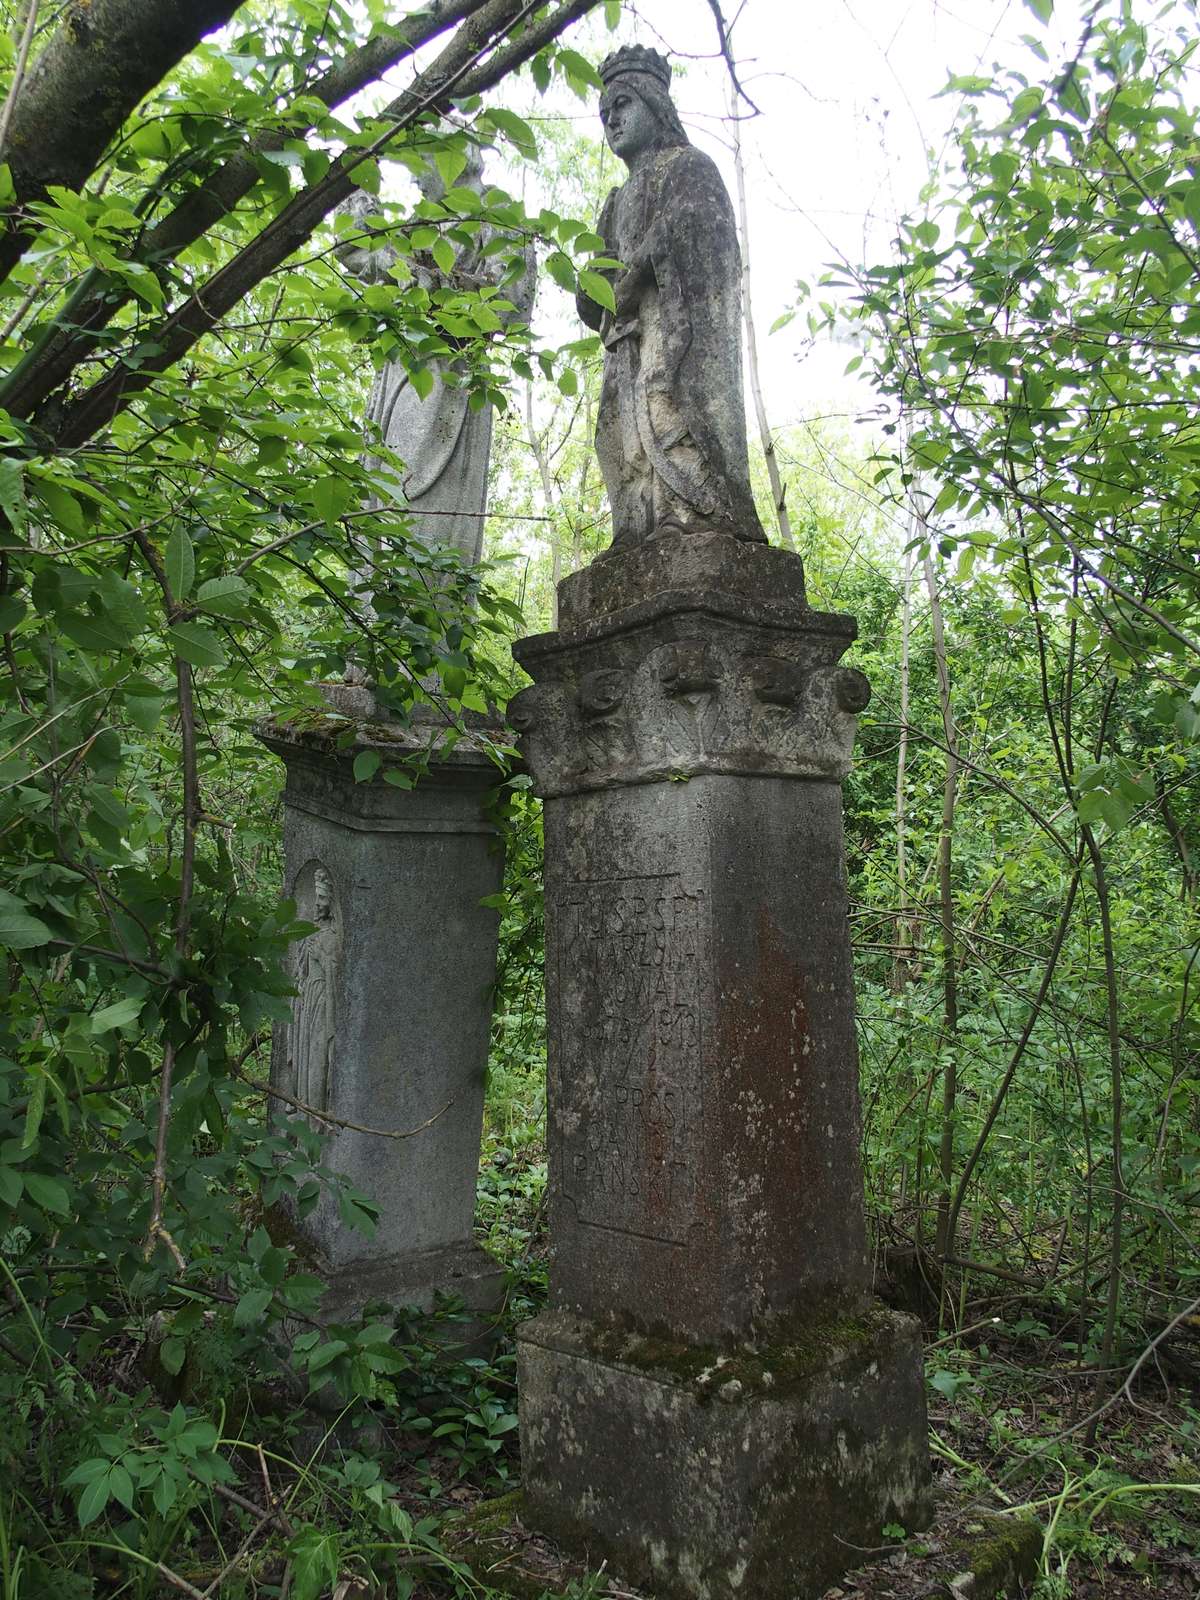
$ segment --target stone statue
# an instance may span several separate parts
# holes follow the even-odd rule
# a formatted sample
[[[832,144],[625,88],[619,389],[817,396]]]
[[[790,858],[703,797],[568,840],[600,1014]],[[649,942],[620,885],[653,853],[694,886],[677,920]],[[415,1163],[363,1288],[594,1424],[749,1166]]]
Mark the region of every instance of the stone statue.
[[[595,444],[613,512],[613,547],[638,543],[664,531],[721,531],[745,540],[766,541],[750,490],[741,360],[741,258],[732,205],[714,161],[690,145],[670,96],[671,65],[659,52],[634,45],[620,49],[603,61],[600,113],[608,144],[630,169],[627,181],[609,194],[597,226],[609,252],[626,270],[614,274],[615,317],[581,293],[576,304],[584,321],[600,333],[607,353]]]
[[[335,1031],[334,1011],[339,937],[334,912],[332,879],[328,871],[318,864],[313,875],[313,894],[315,931],[302,941],[298,952],[295,982],[298,993],[293,1010],[290,1056],[294,1098],[318,1112],[329,1108],[331,1058]],[[315,1119],[310,1119],[319,1132],[325,1125]]]
[[[451,360],[440,368],[431,393],[423,400],[400,360],[390,360],[377,373],[367,412],[388,446],[406,465],[402,474],[376,460],[367,462],[389,485],[391,492],[379,505],[393,501],[409,514],[411,534],[429,546],[453,546],[470,565],[480,561],[485,524],[493,416],[491,404],[471,410],[466,385],[444,380],[443,373],[459,376],[466,370]],[[407,258],[417,280],[426,288],[464,290],[498,285],[504,271],[504,258],[484,255],[493,231],[485,226],[477,233],[473,247],[461,251],[450,274],[443,273],[425,252]],[[344,265],[364,282],[389,284],[398,252],[389,243],[365,244],[358,241],[341,246],[336,253]],[[501,295],[515,306],[507,319],[527,321],[533,301],[533,260],[523,277]],[[474,148],[456,186],[484,192],[483,165]],[[418,180],[424,198],[440,202],[447,189],[439,173],[432,169]],[[346,212],[368,226],[375,202],[368,194],[358,194],[346,206]]]

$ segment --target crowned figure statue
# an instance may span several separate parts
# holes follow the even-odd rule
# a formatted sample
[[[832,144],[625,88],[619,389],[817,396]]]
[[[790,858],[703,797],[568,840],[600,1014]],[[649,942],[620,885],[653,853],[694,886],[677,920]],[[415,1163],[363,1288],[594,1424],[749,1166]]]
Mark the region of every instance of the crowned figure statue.
[[[714,161],[690,144],[670,95],[671,63],[655,50],[629,45],[602,62],[600,115],[608,144],[630,170],[626,182],[608,195],[597,226],[608,253],[624,265],[610,274],[616,302],[615,316],[582,293],[577,302],[580,315],[603,339],[606,361],[595,443],[612,510],[614,549],[669,532],[723,532],[744,540],[766,541],[750,489],[741,359],[741,264],[735,219],[729,196]]]

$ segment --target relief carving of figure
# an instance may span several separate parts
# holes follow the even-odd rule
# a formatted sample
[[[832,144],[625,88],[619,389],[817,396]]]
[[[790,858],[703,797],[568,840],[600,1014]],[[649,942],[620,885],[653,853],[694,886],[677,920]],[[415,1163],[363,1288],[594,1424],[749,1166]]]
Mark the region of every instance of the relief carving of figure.
[[[625,269],[613,277],[616,316],[581,294],[576,304],[584,321],[602,335],[606,364],[595,443],[612,509],[614,547],[636,543],[673,528],[689,532],[715,530],[758,542],[766,540],[750,490],[741,360],[741,260],[732,205],[714,161],[691,145],[670,96],[671,65],[660,53],[636,45],[616,51],[603,62],[600,113],[608,144],[630,169],[627,181],[609,194],[596,229]]]
[[[314,932],[301,942],[297,958],[295,981],[297,991],[290,1034],[291,1081],[295,1098],[318,1111],[327,1110],[330,1104],[332,1056],[335,1032],[335,1005],[339,936],[335,915],[332,878],[324,867],[316,866],[312,882]],[[314,1121],[314,1127],[321,1128],[325,1125]]]
[[[488,476],[494,412],[490,403],[476,410],[470,408],[466,384],[455,381],[467,370],[453,359],[440,365],[432,391],[423,400],[400,360],[390,360],[379,370],[369,399],[368,415],[387,445],[405,464],[403,472],[369,458],[368,465],[384,480],[387,492],[378,504],[394,503],[408,513],[410,534],[430,546],[453,546],[467,563],[477,563],[481,555],[487,506]],[[430,290],[466,290],[497,286],[505,272],[505,258],[484,254],[495,230],[482,226],[471,248],[461,250],[452,270],[445,274],[424,251],[406,258],[418,282]],[[391,269],[400,254],[389,242],[355,241],[341,245],[336,253],[351,273],[370,284],[394,284]],[[516,308],[503,314],[509,320],[528,321],[533,299],[533,259],[520,281],[505,288],[501,296]],[[482,194],[485,188],[481,158],[474,149],[456,185]],[[346,213],[368,228],[376,203],[371,195],[358,194],[347,203]],[[447,188],[440,174],[432,169],[418,180],[422,196],[434,202],[442,200]]]

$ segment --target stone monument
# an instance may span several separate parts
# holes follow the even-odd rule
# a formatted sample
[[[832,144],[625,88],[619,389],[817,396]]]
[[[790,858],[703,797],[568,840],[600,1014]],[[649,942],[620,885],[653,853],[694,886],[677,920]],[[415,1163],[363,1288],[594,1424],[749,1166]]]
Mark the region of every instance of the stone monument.
[[[292,948],[292,978],[297,991],[291,1023],[275,1028],[271,1084],[284,1095],[277,1116],[303,1116],[328,1139],[322,1160],[380,1205],[379,1226],[371,1239],[343,1224],[334,1198],[326,1197],[298,1225],[321,1259],[328,1285],[322,1312],[332,1322],[355,1317],[369,1299],[429,1311],[439,1292],[459,1294],[479,1322],[498,1306],[503,1272],[472,1238],[499,914],[480,903],[501,888],[503,859],[486,804],[497,770],[477,735],[467,735],[411,790],[353,779],[353,760],[366,749],[394,762],[419,747],[423,733],[388,724],[360,723],[352,746],[338,748],[347,722],[333,715],[260,723],[257,736],[287,765],[284,805],[285,891],[315,931]],[[416,1133],[400,1141],[365,1129]]]
[[[481,717],[411,790],[353,779],[356,756],[375,751],[384,766],[424,749],[437,732],[437,715],[421,705],[407,726],[382,709],[360,669],[351,669],[345,683],[323,685],[330,715],[262,723],[257,736],[285,762],[285,889],[315,929],[292,953],[296,996],[291,1023],[276,1030],[272,1060],[273,1086],[308,1110],[283,1105],[283,1116],[302,1115],[329,1137],[324,1161],[381,1206],[379,1225],[371,1240],[343,1224],[335,1201],[325,1198],[300,1226],[323,1260],[329,1288],[323,1306],[330,1321],[355,1316],[369,1299],[429,1310],[439,1292],[458,1293],[479,1322],[499,1306],[503,1272],[471,1239],[498,938],[498,914],[480,903],[501,889],[503,854],[487,806],[500,772],[488,744],[506,738],[499,724]],[[406,466],[401,476],[377,459],[381,510],[393,505],[405,514],[405,533],[432,546],[451,545],[471,564],[481,557],[492,427],[492,407],[472,410],[457,362],[444,363],[428,396],[422,400],[400,361],[385,362],[372,390],[369,415],[387,446]],[[413,267],[429,289],[498,285],[502,268],[486,251],[486,229],[447,273],[422,256]],[[364,195],[350,206],[369,236],[338,247],[343,264],[369,283],[387,283],[398,252],[370,236],[371,200]],[[529,272],[509,294],[509,319],[529,316],[533,283]],[[369,606],[375,552],[362,551],[355,586]],[[460,183],[482,192],[482,164],[473,152]],[[420,181],[427,200],[444,196],[443,179],[433,172]],[[404,1140],[387,1140],[367,1128],[416,1133]]]
[[[384,443],[405,464],[401,473],[376,458],[371,461],[381,481],[380,505],[395,504],[406,512],[406,533],[430,546],[455,548],[468,565],[481,560],[487,509],[488,479],[494,416],[491,403],[472,410],[462,367],[455,361],[436,363],[433,390],[423,398],[400,359],[386,360],[377,374],[368,403],[368,417]],[[419,283],[430,291],[498,288],[505,273],[503,259],[487,252],[494,230],[481,227],[471,248],[460,252],[451,271],[443,271],[425,251],[403,257],[392,244],[370,238],[373,198],[360,192],[347,204],[346,211],[367,233],[340,246],[336,254],[349,271],[368,284],[391,284],[394,264],[402,258]],[[534,262],[527,253],[525,274],[503,292],[512,307],[501,320],[528,321],[534,299]],[[485,188],[482,158],[472,146],[456,186],[482,194]],[[439,171],[430,169],[418,181],[424,199],[441,202],[447,190]],[[370,589],[369,577],[362,575],[359,587]]]
[[[750,501],[738,338],[738,248],[730,204],[714,165],[688,145],[669,98],[670,65],[657,53],[634,46],[603,63],[601,117],[630,177],[606,202],[600,230],[626,270],[615,281],[617,316],[583,308],[606,343],[605,387],[597,443],[614,512],[614,548],[559,585],[559,632],[522,640],[514,654],[535,681],[509,707],[545,810],[551,1271],[549,1309],[518,1330],[524,1519],[664,1600],[807,1600],[881,1542],[884,1524],[923,1525],[929,1481],[919,1326],[871,1298],[860,1161],[857,1064],[840,793],[868,683],[839,661],[857,633],[853,619],[808,609],[800,558],[767,545]]]

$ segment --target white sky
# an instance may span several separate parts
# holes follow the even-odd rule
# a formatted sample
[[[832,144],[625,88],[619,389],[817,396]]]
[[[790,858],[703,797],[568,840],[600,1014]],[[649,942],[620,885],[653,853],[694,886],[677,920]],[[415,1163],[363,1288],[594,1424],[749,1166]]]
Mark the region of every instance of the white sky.
[[[771,324],[795,299],[798,278],[814,286],[824,267],[841,254],[853,262],[887,260],[898,216],[915,208],[933,158],[946,158],[958,95],[939,95],[951,74],[990,73],[994,62],[1037,69],[1020,36],[1047,34],[1020,0],[748,0],[722,0],[727,19],[737,18],[732,37],[742,83],[763,114],[741,125],[748,180],[753,296],[770,418],[773,428],[825,409],[852,413],[872,403],[866,384],[841,378],[852,350],[842,347],[807,348],[807,328],[799,320],[768,339]],[[717,159],[733,187],[732,163],[724,146],[725,68],[720,60],[687,58],[716,50],[716,27],[706,0],[639,0],[639,15],[623,22],[618,37],[664,48],[685,71],[674,92],[692,139]],[[1076,0],[1059,0],[1056,32],[1074,39]]]
[[[1056,0],[1052,27],[1044,29],[1023,0],[722,0],[742,83],[762,113],[741,123],[748,187],[753,296],[769,421],[778,430],[805,416],[864,417],[876,402],[864,379],[843,377],[853,349],[825,342],[813,347],[802,317],[770,336],[775,318],[796,302],[798,279],[815,286],[823,270],[840,256],[854,262],[887,260],[899,215],[915,210],[932,166],[952,158],[951,130],[961,98],[943,92],[949,77],[1015,66],[1034,76],[1046,70],[1022,42],[1022,35],[1039,37],[1056,62],[1063,43],[1077,41],[1082,0]],[[563,42],[604,51],[635,41],[664,50],[676,65],[674,96],[691,138],[717,160],[733,193],[727,105],[728,77],[708,0],[627,0],[619,31],[609,35],[597,13],[566,36]],[[601,138],[598,115],[559,85],[543,100],[527,87],[498,96],[531,115],[561,114]],[[571,301],[543,276],[535,321],[542,337],[552,344],[580,335]],[[538,204],[536,172],[496,152],[487,168],[494,178]],[[395,88],[411,74],[411,67],[395,75]]]

